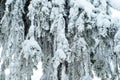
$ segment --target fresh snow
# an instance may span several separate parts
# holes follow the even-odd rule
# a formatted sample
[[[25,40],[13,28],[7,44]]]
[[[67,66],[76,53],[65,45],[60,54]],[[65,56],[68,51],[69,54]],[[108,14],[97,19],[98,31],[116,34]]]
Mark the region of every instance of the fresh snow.
[[[112,44],[107,38],[106,43],[104,46],[104,40],[102,39],[106,39],[106,35],[108,38],[107,29],[110,29],[110,26],[113,25],[111,19],[106,13],[106,8],[108,4],[113,8],[112,11],[112,17],[118,17],[120,14],[118,15],[116,14],[120,13],[120,12],[113,12],[115,11],[114,9],[120,10],[120,0],[100,0],[101,4],[100,7],[102,11],[97,15],[92,16],[91,14],[94,12],[95,8],[92,3],[88,2],[92,0],[70,0],[70,15],[67,17],[71,20],[68,27],[69,31],[71,28],[71,31],[74,27],[79,31],[75,33],[79,34],[80,33],[81,34],[74,37],[74,38],[76,42],[74,42],[70,45],[69,44],[67,38],[66,40],[65,27],[65,22],[64,17],[66,16],[64,12],[66,12],[64,10],[65,0],[52,0],[52,2],[48,0],[32,0],[30,3],[29,8],[29,12],[27,16],[28,16],[31,22],[31,25],[26,38],[25,39],[22,44],[22,50],[20,54],[24,54],[24,58],[28,61],[29,56],[33,57],[37,55],[37,57],[41,58],[42,54],[43,54],[41,48],[38,43],[35,39],[36,39],[34,35],[36,35],[35,30],[38,29],[38,33],[41,37],[41,34],[45,32],[40,30],[49,30],[48,24],[45,20],[47,19],[48,14],[51,21],[51,25],[50,32],[55,37],[54,40],[55,44],[54,45],[55,48],[53,52],[54,56],[50,62],[51,62],[54,69],[53,71],[55,72],[53,76],[56,76],[58,67],[62,62],[62,67],[61,72],[62,80],[68,80],[68,78],[65,72],[66,70],[64,65],[65,60],[67,60],[69,54],[68,51],[70,46],[73,46],[73,51],[81,54],[75,54],[76,58],[80,59],[81,55],[83,55],[83,60],[85,72],[83,70],[84,74],[88,72],[87,65],[88,67],[87,59],[88,61],[88,55],[86,55],[87,50],[86,45],[88,48],[88,42],[86,42],[82,34],[83,33],[84,33],[87,28],[89,29],[88,33],[88,34],[92,34],[89,31],[95,26],[84,26],[84,22],[87,22],[82,18],[86,18],[83,16],[86,12],[88,17],[90,20],[91,18],[89,17],[96,17],[96,23],[94,23],[97,27],[99,31],[97,32],[101,35],[98,35],[94,37],[98,39],[94,39],[95,41],[95,49],[97,46],[96,53],[99,54],[98,53],[103,55],[103,57],[102,57],[97,54],[99,60],[99,56],[101,58],[105,57],[105,61],[107,61],[106,54],[110,52],[111,54],[111,50],[106,50],[106,45],[109,43],[111,43],[110,47]],[[12,13],[13,15],[11,22],[14,22],[8,27],[12,27],[11,32],[13,31],[14,33],[14,26],[17,27],[21,27],[23,25],[15,25],[19,23],[17,21],[22,19],[19,19],[22,9],[19,10],[18,7],[22,8],[23,6],[21,2],[23,2],[18,0],[17,0],[17,4],[14,5],[12,4],[14,0],[7,0],[6,4],[7,8],[8,8],[11,3],[14,9],[8,14]],[[37,70],[36,70],[32,68],[33,70],[32,80],[40,80],[40,79],[43,74],[42,70],[43,66],[42,61],[41,63],[40,59],[36,61]],[[10,56],[13,61],[11,61],[11,63],[8,68],[5,69],[5,73],[7,77],[11,72],[17,71],[16,65],[17,66],[19,66],[19,61],[18,63],[15,59],[15,54],[14,54]],[[114,37],[115,45],[115,46],[113,51],[117,53],[118,55],[120,52],[120,34],[119,29]],[[14,40],[15,35],[12,35],[9,36],[9,33],[7,33],[8,40],[9,38],[8,43],[9,43],[7,48],[4,49],[6,49],[8,53],[12,51],[14,51],[12,47],[11,49],[8,48],[12,46],[12,42],[16,42],[18,41]],[[110,58],[109,62],[110,68],[113,74],[115,71],[114,67],[114,62]],[[93,76],[93,80],[101,80],[101,78],[97,77],[96,73],[92,70]],[[1,54],[2,48],[0,48],[0,69],[1,67],[2,62],[3,63]],[[86,75],[82,77],[82,79],[86,80],[89,78],[90,80],[90,78],[89,74],[86,74]],[[84,10],[82,14],[78,18],[78,13],[79,13],[78,9],[82,9],[81,8]],[[7,19],[9,23],[9,18],[11,18],[11,16],[6,16],[1,20]],[[96,6],[99,6],[99,0],[95,0],[97,1],[93,4]],[[88,41],[90,41],[93,34],[88,36],[87,37]],[[5,30],[7,31],[6,25],[2,26],[6,29]],[[82,68],[80,64],[81,73],[82,75]],[[15,30],[17,33],[18,29],[16,27]],[[81,49],[77,52],[76,48]],[[39,23],[41,20],[41,23],[35,25],[35,23]],[[89,24],[94,24],[93,23],[88,21]],[[71,58],[71,55],[70,58],[67,62],[69,62]],[[42,5],[38,6],[40,2]],[[37,10],[41,9],[41,11],[40,12]],[[43,17],[39,21],[39,16],[40,18]],[[78,66],[77,63],[74,67]],[[49,14],[50,12],[50,8],[51,10],[51,14]],[[14,38],[11,40],[11,36]],[[102,51],[100,52],[97,53],[97,51]],[[48,64],[47,64],[45,65],[52,66]],[[14,45],[15,47],[19,45],[17,45]],[[14,23],[15,20],[17,23]],[[92,41],[93,43],[94,45],[94,41]],[[93,47],[90,49],[94,49]],[[19,7],[19,2],[20,4],[20,6]],[[18,15],[19,13],[19,16],[15,16]],[[100,37],[99,36],[102,36],[102,38]],[[104,52],[105,54],[104,50],[106,53],[105,55]],[[5,15],[7,15],[6,12]],[[44,37],[43,34],[42,37]],[[101,65],[104,66],[104,65],[105,64]],[[74,72],[77,73],[77,71]],[[56,80],[56,79],[57,78],[53,79]],[[73,34],[72,37],[74,36]],[[109,41],[108,43],[107,40]],[[37,62],[40,61],[39,63]]]
[[[22,45],[23,46],[23,50],[24,56],[28,61],[28,57],[31,56],[32,57],[37,54],[41,54],[42,56],[41,52],[41,48],[40,47],[34,38],[35,37],[31,37],[30,40],[25,40]]]
[[[108,0],[108,3],[115,9],[119,10],[120,12],[120,0]]]

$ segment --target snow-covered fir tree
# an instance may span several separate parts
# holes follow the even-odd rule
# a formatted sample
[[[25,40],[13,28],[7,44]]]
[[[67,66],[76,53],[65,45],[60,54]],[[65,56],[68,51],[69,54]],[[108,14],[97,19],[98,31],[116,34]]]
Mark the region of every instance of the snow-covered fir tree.
[[[0,58],[0,80],[31,80],[31,76],[33,75],[33,69],[37,69],[37,65],[41,60],[43,69],[43,74],[40,80],[92,80],[94,76],[93,73],[94,73],[103,80],[120,80],[120,62],[119,64],[120,56],[120,28],[119,20],[111,18],[111,7],[117,10],[120,10],[120,0],[0,0],[0,44],[3,48]],[[6,68],[10,70],[10,74],[7,76],[5,76],[5,72]]]

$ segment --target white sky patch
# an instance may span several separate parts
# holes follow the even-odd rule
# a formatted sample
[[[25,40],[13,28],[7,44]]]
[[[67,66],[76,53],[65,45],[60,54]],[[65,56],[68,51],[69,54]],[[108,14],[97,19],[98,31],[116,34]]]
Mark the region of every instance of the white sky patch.
[[[97,77],[94,71],[92,69],[93,77],[94,75],[93,80],[101,80],[101,78]]]
[[[39,62],[37,67],[38,69],[39,70],[34,70],[33,68],[33,73],[32,80],[40,80],[40,79],[42,76],[43,75],[42,70],[42,62]]]
[[[0,59],[1,57],[2,47],[0,47]]]
[[[1,70],[1,66],[3,62],[1,59],[1,57],[2,47],[0,47],[0,68]]]
[[[4,80],[8,80],[9,79],[10,69],[8,68],[6,69],[5,70],[5,77],[6,79]]]
[[[112,8],[111,9],[112,13],[112,17],[117,18],[119,17],[120,19],[120,11],[116,10]]]
[[[0,64],[0,69],[3,62],[1,59]]]
[[[101,80],[101,78],[94,76],[93,80]]]
[[[8,76],[10,73],[10,69],[8,67],[5,71],[5,75]]]

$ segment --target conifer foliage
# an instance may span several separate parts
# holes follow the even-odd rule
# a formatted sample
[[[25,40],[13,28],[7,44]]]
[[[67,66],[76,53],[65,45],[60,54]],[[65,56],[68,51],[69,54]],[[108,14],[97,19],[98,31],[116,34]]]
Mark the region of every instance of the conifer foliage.
[[[120,11],[120,0],[0,0],[0,44],[3,48],[0,58],[0,80],[31,80],[31,76],[33,75],[33,69],[37,69],[37,66],[40,61],[42,62],[43,74],[40,80],[92,80],[94,76],[93,71],[99,77],[103,80],[120,80],[120,62],[119,64],[120,56],[120,30],[118,20],[111,17],[111,12],[110,7]],[[10,70],[10,74],[6,76],[5,72],[6,68]]]

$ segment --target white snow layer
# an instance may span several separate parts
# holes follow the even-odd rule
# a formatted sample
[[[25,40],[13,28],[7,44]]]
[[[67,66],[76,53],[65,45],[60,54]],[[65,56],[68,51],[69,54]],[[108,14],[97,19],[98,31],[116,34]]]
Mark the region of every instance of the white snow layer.
[[[108,0],[109,2],[108,3],[115,9],[119,10],[120,12],[120,0]]]
[[[75,0],[75,2],[76,4],[77,2],[76,7],[79,7],[85,9],[85,10],[87,13],[90,12],[88,13],[92,12],[93,8],[94,10],[94,7],[91,3],[86,0]],[[86,7],[86,5],[87,5],[87,6]]]
[[[37,42],[35,41],[34,37],[31,37],[30,40],[25,40],[22,45],[23,46],[23,50],[24,56],[28,61],[28,57],[31,56],[31,57],[37,54],[39,54],[39,51],[41,55],[41,49]]]
[[[79,3],[75,6],[83,8],[84,9],[86,10],[84,11],[91,12],[94,8],[95,7],[86,1],[88,0],[74,0],[77,2],[75,3]],[[26,47],[24,48],[23,48],[25,52],[23,53],[30,53],[27,51],[29,51],[31,47],[29,46],[36,47],[37,50],[41,50],[37,43],[33,40],[35,39],[29,39],[31,40],[26,40],[23,45],[23,47]],[[42,72],[42,64],[43,63],[39,62],[37,68],[38,66],[38,70],[34,70],[32,78],[32,80],[40,80],[41,77],[43,73]],[[109,4],[114,8],[118,10],[120,10],[120,0],[109,0]],[[66,58],[65,57],[65,55],[63,51],[61,52],[63,52],[62,55],[59,54],[60,50],[57,50],[56,53],[57,53],[56,56],[58,56],[62,59]],[[60,0],[53,0],[55,4],[60,4],[58,5],[64,4],[64,0],[58,1]],[[93,72],[94,76],[94,79],[92,80],[102,80],[100,78],[96,77],[95,73]],[[12,3],[13,0],[7,0],[6,4],[8,4]],[[116,47],[115,51],[119,52],[119,50],[120,46],[116,46]],[[5,71],[6,75],[9,74],[9,69],[6,69]],[[1,54],[2,48],[0,48],[0,56],[1,58]],[[29,54],[26,54],[25,57],[27,58]],[[0,61],[0,66],[2,62],[3,61]],[[35,1],[37,0],[33,0]],[[117,15],[117,12],[116,13]],[[31,51],[30,52],[31,54]],[[112,66],[112,63],[111,64]]]

